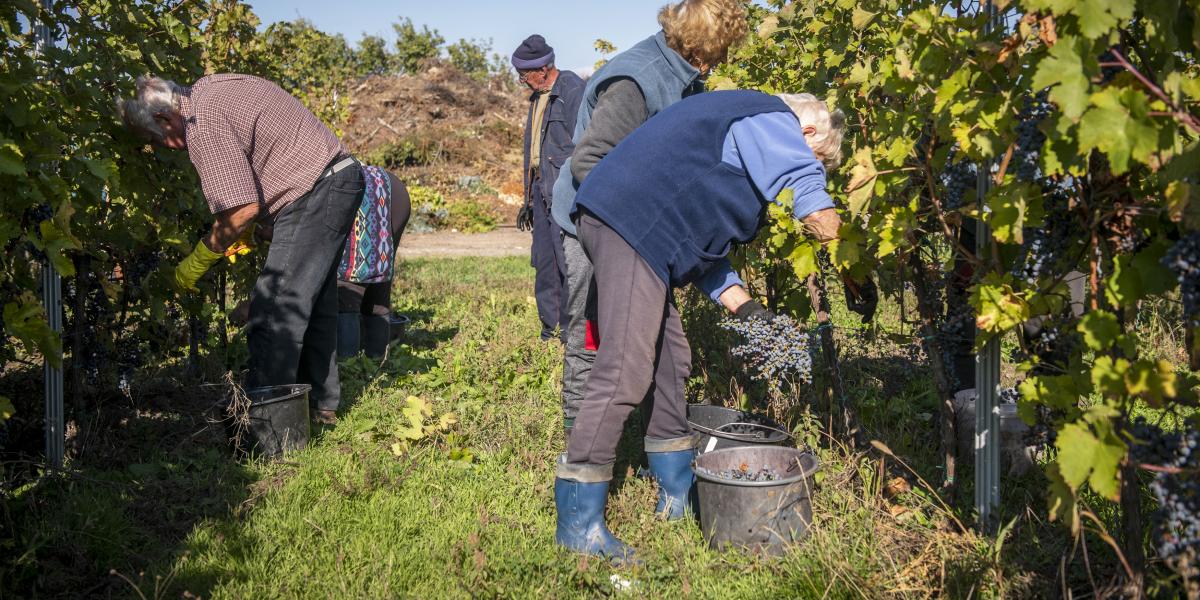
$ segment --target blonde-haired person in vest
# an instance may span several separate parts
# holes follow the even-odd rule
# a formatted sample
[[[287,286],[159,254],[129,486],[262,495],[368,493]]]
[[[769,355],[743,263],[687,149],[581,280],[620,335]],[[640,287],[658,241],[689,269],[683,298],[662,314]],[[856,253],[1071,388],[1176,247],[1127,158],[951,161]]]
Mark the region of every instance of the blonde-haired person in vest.
[[[571,217],[576,189],[584,182],[591,170],[628,135],[649,119],[674,103],[705,90],[704,79],[712,69],[727,60],[731,48],[747,36],[747,16],[741,0],[684,0],[663,7],[657,15],[661,30],[614,57],[589,79],[579,111],[574,134],[575,149],[569,162],[563,167],[553,188],[553,218],[564,231],[563,247],[567,268],[566,332],[562,397],[565,429],[568,438],[583,400],[585,385],[595,359],[594,336],[589,335],[588,306],[592,275],[591,264],[577,238]],[[671,449],[676,443],[647,440],[646,451],[653,452]]]

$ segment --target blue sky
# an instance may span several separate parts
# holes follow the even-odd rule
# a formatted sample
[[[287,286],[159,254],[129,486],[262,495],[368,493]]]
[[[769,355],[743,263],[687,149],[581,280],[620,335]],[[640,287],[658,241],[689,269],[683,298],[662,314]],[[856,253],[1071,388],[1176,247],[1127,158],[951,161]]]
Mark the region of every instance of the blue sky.
[[[530,33],[541,33],[555,49],[558,67],[570,69],[590,68],[600,56],[593,49],[594,39],[604,38],[623,50],[658,30],[656,19],[657,10],[669,0],[500,0],[432,0],[420,1],[398,0],[247,0],[264,24],[303,17],[323,31],[343,34],[350,43],[356,43],[364,32],[394,39],[390,23],[409,16],[417,26],[424,24],[436,29],[450,42],[463,38],[485,40],[492,38],[494,50],[507,57]]]

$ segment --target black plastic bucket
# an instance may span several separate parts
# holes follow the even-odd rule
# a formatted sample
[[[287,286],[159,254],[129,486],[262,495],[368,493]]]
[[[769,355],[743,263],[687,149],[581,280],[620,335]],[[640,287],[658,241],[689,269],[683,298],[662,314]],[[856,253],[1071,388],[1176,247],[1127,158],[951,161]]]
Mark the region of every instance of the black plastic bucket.
[[[305,384],[296,384],[249,389],[244,391],[249,405],[241,409],[234,407],[229,412],[228,422],[231,436],[240,450],[246,453],[269,457],[276,457],[288,452],[306,447],[310,436],[309,395],[312,386]]]
[[[409,316],[393,313],[389,315],[390,333],[391,340],[396,341],[403,341],[407,334],[407,330],[411,320]]]
[[[814,454],[791,448],[772,446],[745,446],[710,452],[697,457],[694,464],[699,502],[699,513],[702,531],[710,546],[719,549],[732,546],[773,555],[783,554],[788,546],[806,538],[812,519],[811,497],[819,464]],[[773,481],[736,480],[720,474],[743,470],[743,466],[753,473],[765,468],[779,478]]]
[[[793,438],[781,424],[764,415],[713,405],[689,404],[687,408],[687,417],[692,430],[698,435],[697,453],[702,454],[716,450],[737,447],[767,445],[785,445]]]

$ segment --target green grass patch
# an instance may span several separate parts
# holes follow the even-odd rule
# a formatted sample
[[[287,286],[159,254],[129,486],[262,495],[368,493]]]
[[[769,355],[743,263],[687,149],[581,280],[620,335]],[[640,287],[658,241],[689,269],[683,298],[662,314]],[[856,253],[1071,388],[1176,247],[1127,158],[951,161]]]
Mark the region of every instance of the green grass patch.
[[[554,538],[553,463],[563,448],[559,394],[561,351],[557,344],[541,342],[527,259],[408,260],[398,271],[395,306],[415,318],[408,341],[393,347],[382,367],[361,357],[342,363],[345,402],[339,426],[317,434],[309,448],[272,463],[237,463],[214,436],[185,443],[187,426],[170,444],[149,444],[150,430],[129,439],[109,461],[80,460],[74,477],[53,478],[14,492],[6,501],[5,554],[18,557],[0,570],[0,588],[16,596],[103,593],[133,597],[178,597],[185,592],[208,598],[549,598],[635,597],[738,598],[1020,597],[1058,594],[1060,558],[1070,555],[1065,586],[1085,590],[1086,578],[1064,532],[1045,522],[1040,474],[1006,482],[1005,516],[1015,520],[1002,541],[956,530],[955,521],[971,522],[968,488],[948,511],[934,493],[920,484],[898,491],[889,472],[902,467],[832,444],[820,434],[821,411],[810,406],[814,390],[800,390],[789,404],[773,407],[822,458],[811,537],[782,558],[767,558],[709,550],[695,522],[668,523],[654,519],[655,485],[634,475],[640,446],[633,436],[622,454],[631,458],[614,483],[608,514],[611,530],[639,550],[645,566],[622,570],[557,548]],[[849,393],[867,427],[928,481],[937,481],[935,405],[928,374],[895,338],[854,326],[855,320],[837,311]],[[692,395],[714,402],[754,396],[755,389],[736,382],[736,367],[712,345],[722,339],[702,307],[685,304],[697,360]],[[1116,570],[1091,536],[1093,569]],[[899,327],[896,307],[888,307],[881,321]]]

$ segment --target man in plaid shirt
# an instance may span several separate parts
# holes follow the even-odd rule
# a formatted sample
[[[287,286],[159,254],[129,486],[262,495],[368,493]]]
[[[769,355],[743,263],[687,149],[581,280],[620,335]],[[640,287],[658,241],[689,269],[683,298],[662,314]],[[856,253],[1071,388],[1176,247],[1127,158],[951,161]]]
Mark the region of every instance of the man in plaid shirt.
[[[199,278],[223,256],[237,252],[250,237],[253,221],[263,216],[274,219],[274,235],[266,261],[251,296],[248,338],[250,361],[247,387],[309,383],[318,421],[332,423],[341,398],[336,361],[337,321],[336,267],[359,205],[363,184],[361,169],[334,134],[296,99],[269,81],[246,75],[224,74],[204,77],[188,88],[156,77],[139,77],[136,98],[118,101],[118,111],[128,128],[157,145],[187,152],[199,176],[205,198],[216,218],[210,234],[198,242],[193,252],[175,269],[174,282],[178,290],[195,292]]]

